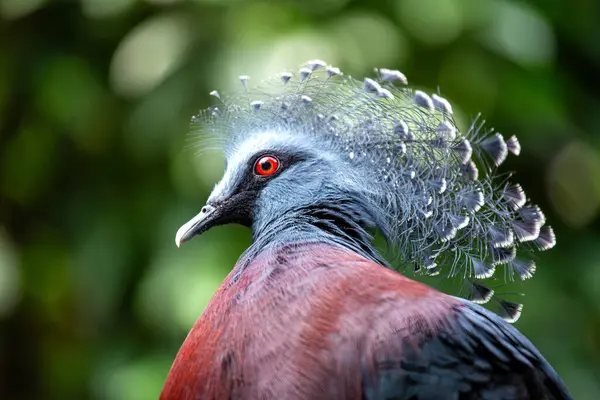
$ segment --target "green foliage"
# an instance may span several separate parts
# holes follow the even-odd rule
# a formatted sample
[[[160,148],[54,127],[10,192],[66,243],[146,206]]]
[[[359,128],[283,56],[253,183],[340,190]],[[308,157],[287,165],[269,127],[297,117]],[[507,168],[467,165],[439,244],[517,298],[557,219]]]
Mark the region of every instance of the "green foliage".
[[[523,292],[524,314],[516,326],[528,335],[561,374],[577,399],[600,399],[600,156],[599,45],[597,17],[600,5],[594,1],[430,0],[309,0],[249,1],[233,0],[0,0],[0,398],[91,399],[119,400],[156,398],[180,343],[250,239],[248,230],[232,226],[217,228],[177,250],[173,241],[176,229],[197,212],[222,171],[222,155],[210,152],[197,155],[197,140],[187,134],[190,115],[210,104],[209,90],[233,88],[240,74],[249,74],[253,82],[313,58],[322,58],[354,76],[371,75],[373,66],[402,69],[412,83],[448,97],[464,125],[480,111],[492,126],[507,136],[517,134],[524,148],[521,156],[508,162],[533,200],[544,208],[558,236],[558,247],[540,256],[537,275],[530,281],[510,284],[510,291]]]

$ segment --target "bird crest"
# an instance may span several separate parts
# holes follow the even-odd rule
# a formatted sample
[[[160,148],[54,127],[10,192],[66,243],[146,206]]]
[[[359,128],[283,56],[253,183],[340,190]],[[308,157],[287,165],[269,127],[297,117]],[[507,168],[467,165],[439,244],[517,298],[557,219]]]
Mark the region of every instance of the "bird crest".
[[[531,250],[547,250],[555,245],[555,236],[539,207],[530,203],[521,185],[509,182],[507,174],[500,174],[497,169],[510,154],[519,155],[520,145],[515,135],[506,139],[499,133],[485,127],[478,117],[464,132],[457,126],[450,102],[439,95],[411,89],[404,74],[396,70],[377,68],[374,77],[357,80],[320,60],[311,60],[296,71],[284,72],[256,86],[251,86],[247,75],[240,76],[241,90],[229,96],[222,96],[216,91],[210,92],[219,103],[193,117],[193,124],[200,128],[203,138],[214,139],[222,145],[226,153],[247,137],[265,131],[291,135],[315,145],[351,166],[355,178],[359,178],[364,192],[383,216],[385,236],[397,251],[402,265],[414,266],[419,273],[459,278],[465,282],[466,297],[474,302],[485,303],[493,298],[497,300],[500,315],[512,323],[518,319],[522,305],[494,297],[494,291],[481,282],[503,273],[505,278],[531,278],[537,267],[531,258]]]

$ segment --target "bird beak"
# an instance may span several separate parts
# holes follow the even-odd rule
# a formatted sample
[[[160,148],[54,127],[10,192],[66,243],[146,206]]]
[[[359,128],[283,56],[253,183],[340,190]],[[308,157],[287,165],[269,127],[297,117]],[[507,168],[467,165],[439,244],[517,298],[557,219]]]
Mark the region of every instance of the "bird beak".
[[[215,207],[207,204],[202,208],[201,212],[179,228],[176,234],[175,243],[178,248],[183,243],[189,240],[194,236],[202,233],[209,229],[219,217],[218,209]]]

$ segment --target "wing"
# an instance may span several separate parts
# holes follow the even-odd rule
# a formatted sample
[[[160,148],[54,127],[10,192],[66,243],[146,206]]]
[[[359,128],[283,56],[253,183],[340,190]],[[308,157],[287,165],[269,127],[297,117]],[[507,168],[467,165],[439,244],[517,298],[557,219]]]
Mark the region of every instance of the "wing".
[[[370,366],[363,368],[363,400],[385,399],[393,400],[410,399],[418,400],[471,399],[499,400],[510,399],[572,399],[567,389],[556,373],[528,339],[498,316],[475,304],[465,301],[460,301],[448,318],[447,324],[436,334],[427,334],[417,343],[403,342],[402,355],[395,360],[378,356]],[[386,354],[383,347],[378,354]]]

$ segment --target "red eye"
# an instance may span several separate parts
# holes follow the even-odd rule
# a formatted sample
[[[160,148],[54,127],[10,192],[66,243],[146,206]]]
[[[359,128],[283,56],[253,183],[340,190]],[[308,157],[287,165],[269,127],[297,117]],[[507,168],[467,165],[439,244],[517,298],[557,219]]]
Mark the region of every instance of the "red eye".
[[[276,157],[268,156],[264,156],[259,158],[255,166],[255,171],[257,175],[267,176],[271,175],[276,172],[279,167],[279,162]]]

